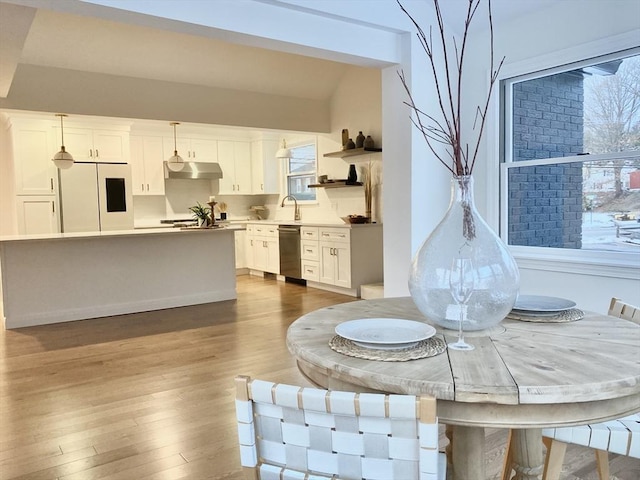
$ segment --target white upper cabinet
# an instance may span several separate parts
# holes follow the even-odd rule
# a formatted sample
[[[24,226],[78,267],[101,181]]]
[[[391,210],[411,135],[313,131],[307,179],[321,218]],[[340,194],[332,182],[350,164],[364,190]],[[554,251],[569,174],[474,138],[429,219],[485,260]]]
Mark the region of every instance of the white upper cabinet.
[[[74,156],[74,161],[79,162],[127,163],[129,163],[129,134],[128,130],[108,129],[98,129],[70,127],[64,126],[64,138],[66,150]],[[54,127],[55,134],[56,138],[61,138],[60,127]]]
[[[164,152],[163,159],[168,160],[174,153],[174,145],[177,146],[178,154],[182,157],[184,161],[193,162],[197,162],[218,163],[218,140],[198,138],[177,138],[175,143],[173,137],[164,137]]]
[[[222,170],[223,177],[219,182],[219,194],[252,194],[251,177],[251,149],[250,142],[246,141],[238,141],[218,140],[218,162]]]
[[[136,135],[130,135],[130,143],[132,174],[132,191],[134,195],[164,195],[165,191],[163,160],[164,162],[163,140],[162,136]]]
[[[251,142],[251,158],[252,164],[251,168],[252,180],[252,194],[280,194],[279,181],[279,162],[275,156],[278,149],[278,144],[277,140],[257,140]]]
[[[57,191],[57,170],[51,159],[61,147],[53,143],[51,127],[51,122],[34,120],[12,120],[10,129],[13,149],[13,162],[15,174],[15,195],[51,195]]]
[[[191,161],[205,162],[212,163],[218,163],[218,158],[217,141],[208,139],[191,139],[191,149],[188,153],[192,156],[187,158]]]

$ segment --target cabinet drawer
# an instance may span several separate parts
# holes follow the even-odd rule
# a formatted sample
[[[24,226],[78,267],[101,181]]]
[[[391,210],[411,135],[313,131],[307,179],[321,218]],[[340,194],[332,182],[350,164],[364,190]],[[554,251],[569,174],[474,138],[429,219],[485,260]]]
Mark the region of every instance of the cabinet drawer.
[[[302,278],[306,280],[315,281],[319,281],[319,263],[316,261],[312,261],[303,259],[301,262]]]
[[[320,240],[336,242],[343,242],[347,243],[350,242],[350,232],[348,228],[320,228],[319,230]]]
[[[304,240],[318,240],[319,236],[318,235],[319,230],[318,227],[301,227],[301,239]]]
[[[267,225],[253,224],[247,227],[247,231],[251,228],[250,233],[257,236],[274,238],[278,237],[278,225]]]
[[[304,238],[301,242],[301,257],[302,259],[318,261],[319,259],[319,245],[317,241],[305,241]]]

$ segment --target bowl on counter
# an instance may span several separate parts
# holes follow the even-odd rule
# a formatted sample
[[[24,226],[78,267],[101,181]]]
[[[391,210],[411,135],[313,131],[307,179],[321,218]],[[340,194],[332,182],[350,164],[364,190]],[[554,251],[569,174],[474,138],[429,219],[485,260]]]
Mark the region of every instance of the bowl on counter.
[[[346,222],[344,223],[355,224],[360,224],[369,223],[369,218],[362,215],[350,215],[341,218]]]

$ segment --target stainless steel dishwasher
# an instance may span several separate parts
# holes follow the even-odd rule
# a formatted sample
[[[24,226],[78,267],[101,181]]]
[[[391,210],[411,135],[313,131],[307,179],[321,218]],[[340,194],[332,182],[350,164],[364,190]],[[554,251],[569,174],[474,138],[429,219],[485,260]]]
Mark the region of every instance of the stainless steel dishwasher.
[[[301,280],[301,260],[300,237],[300,225],[279,225],[279,241],[280,263],[280,275],[297,280]]]

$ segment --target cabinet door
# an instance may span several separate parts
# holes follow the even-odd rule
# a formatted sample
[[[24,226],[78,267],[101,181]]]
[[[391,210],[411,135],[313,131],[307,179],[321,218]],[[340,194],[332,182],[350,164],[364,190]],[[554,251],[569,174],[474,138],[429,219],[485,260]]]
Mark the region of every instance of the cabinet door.
[[[261,140],[251,142],[251,163],[252,193],[257,194],[279,194],[279,161],[275,157],[278,147],[277,141],[273,140]]]
[[[146,192],[146,181],[144,169],[144,160],[143,137],[139,136],[133,135],[130,138],[130,150],[132,174],[132,191],[133,195],[144,195]]]
[[[234,142],[230,141],[217,141],[218,157],[218,162],[222,170],[223,177],[219,181],[219,194],[234,194],[236,186],[235,175],[235,151]]]
[[[268,271],[268,257],[267,240],[263,237],[254,237],[253,244],[253,251],[254,269],[262,271]]]
[[[31,196],[19,195],[17,198],[17,207],[18,233],[27,235],[34,234],[47,234],[59,232],[58,223],[58,217],[55,198],[55,195],[37,196]]]
[[[59,150],[59,146],[55,147],[50,143],[50,126],[27,126],[23,127],[11,127],[16,129],[13,135],[14,160],[16,181],[16,195],[46,195],[55,193],[57,182],[57,169],[51,160],[54,154]]]
[[[278,239],[266,239],[267,259],[267,271],[271,273],[278,274],[280,273],[280,264],[279,247],[279,243]]]
[[[256,269],[255,262],[254,237],[247,232],[246,239],[246,245],[245,252],[246,266],[251,269]]]
[[[257,194],[261,194],[265,193],[264,189],[263,170],[263,154],[262,141],[253,141],[251,144],[251,185],[252,193]]]
[[[334,256],[334,245],[331,243],[320,243],[320,273],[319,282],[325,283],[333,285],[335,281],[336,262]]]
[[[217,163],[218,159],[217,140],[201,139],[191,139],[191,147],[188,156],[190,161]]]
[[[165,190],[164,185],[163,144],[163,139],[159,136],[142,136],[132,135],[130,138],[130,162],[132,169],[132,183],[133,187],[132,191],[134,195],[164,195]]]
[[[334,274],[335,272],[334,285],[351,289],[351,267],[350,250],[349,245],[336,243],[334,246],[335,269]]]
[[[66,149],[74,158],[75,161],[98,161],[94,158],[93,141],[93,133],[91,129],[64,127],[64,141]],[[54,128],[57,140],[61,138],[60,128]]]
[[[143,150],[144,170],[146,193],[148,195],[164,195],[165,193],[163,145],[163,141],[162,137],[146,136],[143,139]]]
[[[251,175],[251,148],[249,142],[234,142],[235,176],[235,193],[244,194],[252,194]]]
[[[115,130],[93,130],[93,159],[98,162],[119,163],[129,163],[129,136],[128,132],[123,132]]]

